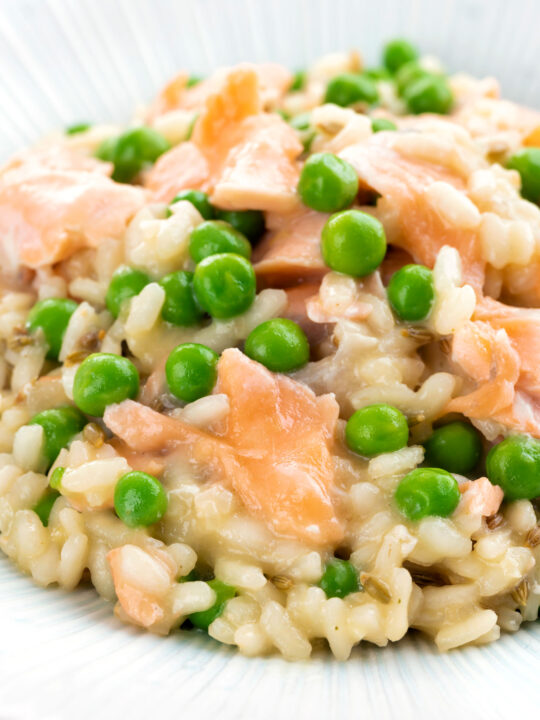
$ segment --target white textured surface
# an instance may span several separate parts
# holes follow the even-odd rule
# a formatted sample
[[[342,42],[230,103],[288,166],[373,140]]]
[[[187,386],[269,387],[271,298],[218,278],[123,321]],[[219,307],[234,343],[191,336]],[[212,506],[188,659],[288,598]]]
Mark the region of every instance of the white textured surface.
[[[519,717],[536,717],[540,699],[539,671],[540,629],[538,622],[515,635],[506,635],[495,645],[468,648],[441,655],[421,636],[383,650],[364,644],[347,663],[339,663],[324,655],[305,663],[290,664],[278,658],[248,659],[198,633],[176,633],[164,639],[124,626],[111,615],[111,605],[100,601],[90,589],[69,594],[56,590],[38,590],[2,557],[0,561],[0,719],[5,720],[172,720],[178,718],[212,720],[378,720],[506,720]]]
[[[188,718],[227,720],[315,720],[324,719],[414,720],[500,720],[537,715],[540,701],[540,623],[489,646],[439,654],[421,637],[386,649],[362,646],[345,665],[321,656],[306,664],[289,664],[279,659],[248,660],[203,636],[183,633],[164,639],[123,627],[112,615],[112,608],[87,590],[70,594],[37,588],[2,557],[0,561],[0,720],[128,720]],[[0,159],[52,128],[77,121],[127,119],[134,105],[144,101],[182,65],[202,74],[217,65],[248,59],[277,59],[297,68],[324,52],[359,46],[373,63],[383,40],[398,34],[419,41],[424,51],[438,53],[450,69],[498,75],[508,96],[540,107],[540,79],[537,56],[540,5],[534,0],[93,0],[0,0]]]

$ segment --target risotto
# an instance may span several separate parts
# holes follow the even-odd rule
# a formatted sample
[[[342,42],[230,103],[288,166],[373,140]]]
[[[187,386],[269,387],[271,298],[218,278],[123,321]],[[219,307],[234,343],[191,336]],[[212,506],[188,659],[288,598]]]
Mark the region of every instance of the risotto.
[[[0,415],[0,548],[37,583],[70,589],[90,581],[122,620],[161,635],[183,628],[203,632],[249,656],[277,652],[289,659],[304,659],[324,641],[341,661],[363,640],[384,647],[414,628],[430,635],[439,650],[489,642],[537,618],[540,601],[540,203],[540,114],[501,99],[496,80],[446,74],[440,63],[401,39],[385,45],[381,67],[366,68],[358,52],[330,55],[295,76],[279,65],[245,63],[200,79],[180,72],[127,127],[76,125],[15,156],[0,171]]]

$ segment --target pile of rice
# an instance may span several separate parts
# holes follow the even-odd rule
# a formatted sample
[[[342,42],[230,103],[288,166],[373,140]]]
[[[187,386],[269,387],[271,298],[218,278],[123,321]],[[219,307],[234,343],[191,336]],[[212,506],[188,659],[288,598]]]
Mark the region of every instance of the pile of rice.
[[[39,411],[72,402],[73,377],[81,361],[92,352],[128,353],[143,377],[148,377],[180,342],[200,342],[219,352],[241,344],[254,327],[287,311],[287,294],[280,286],[263,289],[247,313],[227,321],[215,320],[193,328],[172,327],[160,319],[164,290],[154,281],[128,303],[115,321],[106,309],[104,299],[113,271],[124,262],[157,278],[186,264],[188,233],[203,220],[189,202],[175,203],[169,216],[165,202],[149,201],[134,215],[122,237],[104,240],[98,247],[78,250],[62,262],[40,268],[16,284],[7,280],[0,300],[0,548],[41,586],[56,584],[70,590],[89,580],[101,596],[115,604],[117,593],[107,556],[118,548],[126,582],[160,606],[160,619],[147,628],[162,635],[181,626],[188,614],[212,607],[216,596],[203,580],[177,581],[201,564],[237,592],[207,630],[210,636],[251,656],[277,651],[288,659],[305,659],[322,638],[342,661],[361,640],[384,646],[403,637],[410,627],[429,634],[440,650],[490,642],[538,616],[540,601],[540,529],[537,509],[529,499],[504,504],[498,513],[486,518],[462,501],[451,518],[429,517],[415,523],[404,520],[391,501],[400,478],[424,462],[423,442],[453,396],[461,391],[464,378],[419,349],[431,341],[448,346],[454,333],[473,316],[476,300],[456,249],[446,244],[438,253],[434,266],[436,304],[428,322],[414,333],[395,320],[378,273],[361,282],[329,271],[319,285],[317,300],[323,309],[367,301],[374,308],[367,319],[336,318],[316,359],[292,376],[318,393],[334,392],[342,412],[333,452],[336,511],[345,528],[344,547],[314,547],[297,539],[280,537],[249,513],[232,490],[205,478],[187,463],[170,463],[161,479],[170,501],[164,518],[151,528],[128,529],[111,509],[96,509],[131,465],[116,450],[100,423],[92,420],[60,455],[47,475],[40,472],[41,428],[27,423]],[[390,85],[381,81],[382,114],[400,121],[392,149],[402,157],[459,172],[466,180],[464,191],[442,181],[429,185],[425,202],[453,228],[479,228],[489,292],[496,298],[504,285],[517,295],[527,283],[522,270],[540,254],[540,209],[520,198],[518,174],[494,162],[520,148],[524,139],[512,105],[496,98],[496,83],[460,75],[449,78],[459,111],[454,116],[409,118]],[[340,152],[372,136],[369,119],[354,110],[321,104],[323,83],[335,73],[357,68],[361,61],[355,53],[322,58],[309,72],[307,89],[270,99],[269,104],[293,114],[311,110],[315,134],[311,151]],[[348,451],[343,439],[345,421],[354,410],[377,402],[391,402],[409,417],[413,445],[366,460]],[[70,296],[80,301],[63,338],[59,364],[51,368],[42,338],[25,333],[26,316],[37,299]],[[216,393],[184,407],[164,392],[160,409],[205,430],[227,419],[228,397]],[[328,598],[319,584],[326,561],[342,551],[358,571],[363,589],[342,598]],[[63,146],[85,157],[119,129],[103,126],[72,136],[51,136],[41,148]],[[152,124],[175,145],[186,140],[195,112],[179,108],[155,116]],[[55,466],[66,467],[65,479],[46,528],[32,509],[42,497]],[[389,243],[400,243],[393,208],[382,199],[371,209],[383,223]],[[490,441],[501,435],[501,427],[487,418],[476,423]],[[125,622],[139,621],[118,601],[114,612]]]

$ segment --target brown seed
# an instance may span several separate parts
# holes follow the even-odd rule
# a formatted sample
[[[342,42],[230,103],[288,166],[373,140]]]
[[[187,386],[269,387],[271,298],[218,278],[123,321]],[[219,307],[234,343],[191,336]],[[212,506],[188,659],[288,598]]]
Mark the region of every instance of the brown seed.
[[[104,336],[104,331],[95,329],[84,334],[80,337],[78,343],[81,349],[91,352],[98,351],[100,346],[102,337],[99,336],[102,332]]]
[[[452,344],[450,339],[446,338],[444,338],[444,339],[440,341],[440,348],[442,352],[446,354],[450,354],[452,349]]]
[[[17,351],[25,347],[35,344],[35,338],[28,334],[27,330],[23,327],[14,327],[12,334],[7,340],[7,345],[10,350]]]
[[[407,337],[421,344],[426,344],[434,340],[434,336],[432,332],[426,328],[416,327],[411,327],[407,328],[403,328],[401,332],[404,337]]]
[[[501,513],[496,513],[486,518],[486,524],[489,530],[493,531],[501,527],[505,523],[505,519]]]
[[[517,603],[519,607],[524,607],[526,604],[529,596],[530,588],[528,579],[524,578],[514,589],[511,593],[512,600]]]
[[[277,589],[285,591],[289,590],[293,586],[293,581],[289,578],[283,575],[276,575],[271,578],[272,583],[274,584]]]
[[[528,547],[533,548],[537,547],[540,543],[540,525],[537,524],[534,528],[531,529],[527,535],[525,543]]]
[[[391,599],[391,593],[387,584],[382,580],[362,571],[360,575],[360,581],[365,591],[375,599],[384,604],[388,604]]]
[[[104,443],[105,438],[105,434],[102,428],[96,423],[91,422],[84,426],[83,433],[83,438],[92,445],[97,448],[101,447]]]
[[[410,572],[413,582],[418,586],[422,588],[428,586],[441,587],[450,583],[449,578],[441,572],[433,568],[425,567],[411,563],[404,563],[404,567]]]
[[[428,573],[416,573],[411,575],[413,581],[417,586],[421,588],[429,586],[440,587],[444,586],[445,582],[435,576]]]
[[[68,367],[81,363],[85,359],[87,358],[90,353],[85,350],[80,350],[72,353],[65,358],[64,365]]]

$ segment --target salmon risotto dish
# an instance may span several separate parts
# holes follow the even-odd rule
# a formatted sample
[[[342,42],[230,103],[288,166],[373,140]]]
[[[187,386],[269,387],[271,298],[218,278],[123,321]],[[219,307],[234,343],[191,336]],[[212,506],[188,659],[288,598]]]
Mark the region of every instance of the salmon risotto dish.
[[[384,647],[414,629],[430,636],[439,650],[492,642],[538,616],[540,594],[540,112],[501,99],[497,80],[447,73],[438,60],[399,38],[384,45],[380,66],[366,67],[358,51],[327,55],[301,73],[277,65],[244,63],[199,79],[181,71],[128,125],[74,125],[13,156],[0,170],[0,549],[38,584],[71,590],[90,582],[122,621],[161,635],[176,631],[203,632],[249,656],[277,653],[299,661],[325,645],[342,661],[361,640]]]

